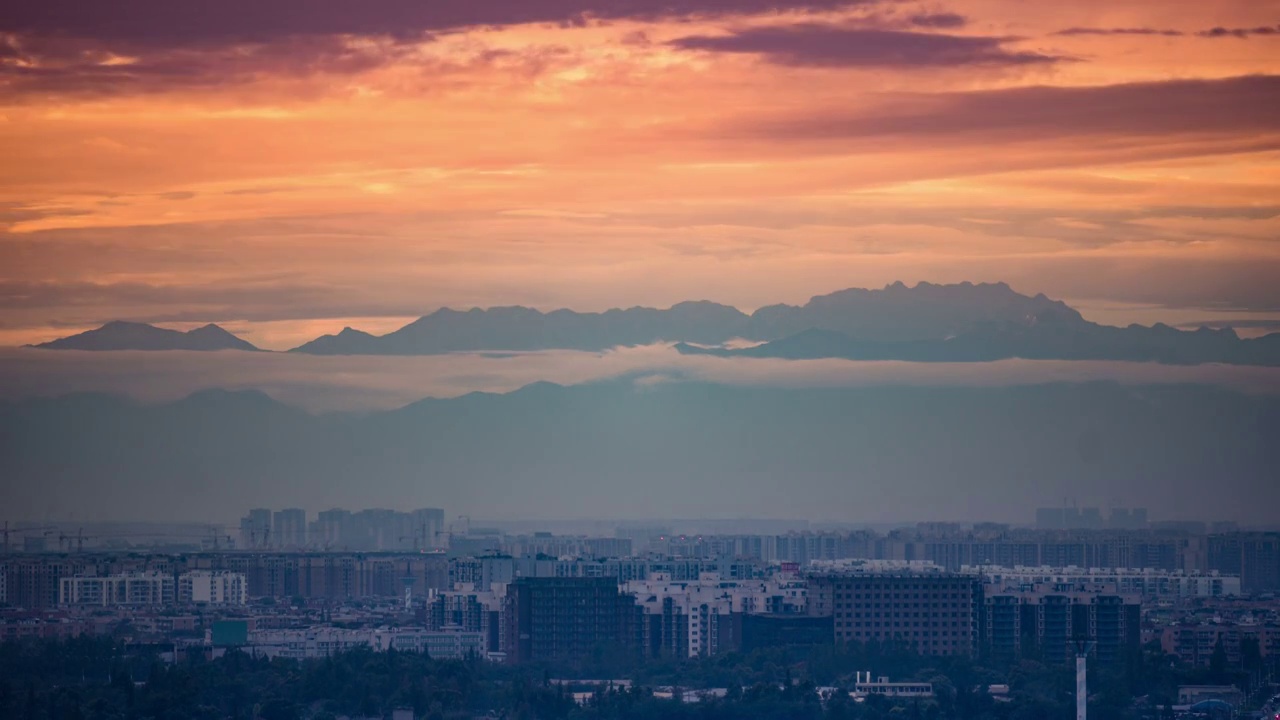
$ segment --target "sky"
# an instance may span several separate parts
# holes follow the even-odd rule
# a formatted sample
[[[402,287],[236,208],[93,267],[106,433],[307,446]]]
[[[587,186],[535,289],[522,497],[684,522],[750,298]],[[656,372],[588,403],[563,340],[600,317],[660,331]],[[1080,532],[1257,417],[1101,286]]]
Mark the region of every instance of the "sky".
[[[1255,0],[1122,0],[1034,3],[1017,0],[818,0],[783,4],[762,0],[389,0],[319,4],[306,0],[128,0],[96,4],[53,0],[5,8],[0,24],[0,346],[44,341],[120,318],[186,327],[214,321],[265,347],[284,349],[348,325],[382,333],[441,306],[524,305],[585,310],[706,298],[749,309],[851,287],[913,282],[1008,281],[1016,290],[1080,302],[1106,319],[1240,320],[1271,328],[1280,315],[1280,3]]]

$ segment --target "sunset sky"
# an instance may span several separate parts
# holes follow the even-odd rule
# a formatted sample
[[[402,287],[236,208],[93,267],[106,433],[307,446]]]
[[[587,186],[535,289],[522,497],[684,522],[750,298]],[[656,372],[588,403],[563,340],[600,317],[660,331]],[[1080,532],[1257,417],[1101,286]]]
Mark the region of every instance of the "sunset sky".
[[[848,287],[905,282],[1007,281],[1017,290],[1076,301],[1099,319],[1234,318],[1255,329],[1280,323],[1280,3],[1255,0],[1080,0],[1076,2],[825,0],[780,5],[768,0],[186,0],[50,1],[5,7],[0,24],[0,346],[43,341],[119,318],[186,327],[214,321],[265,347],[286,348],[347,325],[381,333],[436,308],[518,304],[586,310],[707,298],[749,309]]]

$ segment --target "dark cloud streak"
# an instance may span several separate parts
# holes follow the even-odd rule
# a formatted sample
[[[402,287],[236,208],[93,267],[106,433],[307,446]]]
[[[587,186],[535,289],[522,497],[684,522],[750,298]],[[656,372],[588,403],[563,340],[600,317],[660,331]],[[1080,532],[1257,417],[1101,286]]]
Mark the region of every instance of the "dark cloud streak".
[[[920,14],[909,17],[910,24],[917,27],[947,29],[955,29],[967,25],[968,20],[965,16],[955,13],[945,12],[943,13]]]
[[[908,69],[983,65],[1002,66],[1017,66],[1053,63],[1065,59],[1033,52],[1007,50],[1003,46],[1010,38],[953,35],[892,30],[844,27],[812,23],[802,23],[792,25],[749,28],[723,36],[690,36],[674,40],[669,44],[680,49],[716,52],[760,54],[773,63],[797,66],[896,68]]]
[[[1082,27],[1072,27],[1052,33],[1059,36],[1084,36],[1095,35],[1099,36],[1120,35],[1159,36],[1176,37],[1185,35],[1181,31],[1169,29],[1143,28],[1104,28]]]
[[[170,47],[268,42],[286,37],[348,35],[380,35],[414,40],[426,33],[475,26],[497,26],[538,22],[576,23],[587,17],[605,20],[753,14],[785,10],[828,10],[869,3],[876,0],[802,0],[793,3],[776,0],[483,0],[365,0],[361,2],[316,2],[312,0],[201,0],[119,0],[109,3],[72,0],[18,3],[0,14],[0,32],[28,36],[57,36],[131,45]]]
[[[930,139],[966,136],[1010,142],[1106,135],[1143,137],[1185,134],[1194,136],[1280,133],[1280,75],[1258,75],[1212,80],[1189,80],[1078,87],[1033,86],[987,91],[925,95],[900,95],[878,110],[807,111],[804,116],[755,121],[741,128],[747,134],[793,139],[870,139],[897,136]]]
[[[1228,38],[1247,39],[1254,36],[1273,36],[1280,35],[1280,25],[1274,26],[1262,26],[1251,28],[1234,28],[1216,27],[1196,33],[1198,37],[1213,38]]]

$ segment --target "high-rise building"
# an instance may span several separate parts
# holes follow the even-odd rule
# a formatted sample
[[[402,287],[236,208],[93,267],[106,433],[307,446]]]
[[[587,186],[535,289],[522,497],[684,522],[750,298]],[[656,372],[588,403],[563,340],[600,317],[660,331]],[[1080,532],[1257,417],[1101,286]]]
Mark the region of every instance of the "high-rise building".
[[[264,508],[251,509],[240,522],[240,546],[247,549],[258,549],[268,547],[271,539],[270,534],[272,523],[272,511]]]
[[[446,547],[448,543],[443,510],[439,508],[423,508],[408,512],[377,508],[371,508],[353,512],[341,509],[333,509],[319,512],[315,521],[310,524],[307,540],[310,547],[321,550],[362,551],[390,551],[394,550],[427,551]]]
[[[1051,663],[1065,663],[1075,656],[1079,641],[1093,642],[1095,657],[1102,662],[1114,662],[1139,649],[1141,638],[1141,607],[1137,597],[1086,591],[1061,591],[1050,588],[1036,587],[1023,590],[989,588],[984,594],[979,620],[980,631],[979,646],[982,653],[1005,660],[1032,658]]]
[[[294,508],[279,510],[274,513],[270,545],[275,548],[296,550],[305,548],[307,541],[306,535],[307,523],[305,510]]]
[[[412,512],[412,528],[414,540],[414,549],[426,550],[447,547],[447,540],[444,509],[439,508],[422,508]]]
[[[1227,574],[1239,575],[1241,579],[1241,590],[1246,593],[1274,592],[1280,589],[1280,533],[1231,533],[1211,536],[1208,541],[1208,569]]]
[[[508,585],[506,614],[507,658],[512,662],[586,658],[595,653],[637,653],[641,645],[640,611],[632,596],[621,592],[615,578],[587,578],[523,577]]]
[[[868,642],[891,643],[910,648],[923,655],[972,655],[976,649],[977,612],[981,597],[980,583],[972,576],[925,570],[855,570],[815,571],[808,576],[809,614],[834,617],[834,638],[841,642]]]

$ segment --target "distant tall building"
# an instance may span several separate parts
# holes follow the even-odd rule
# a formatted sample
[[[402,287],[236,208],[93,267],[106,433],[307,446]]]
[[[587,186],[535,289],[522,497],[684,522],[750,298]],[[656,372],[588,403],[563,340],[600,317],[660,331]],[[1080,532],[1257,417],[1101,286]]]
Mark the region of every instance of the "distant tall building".
[[[240,522],[240,546],[249,549],[255,549],[267,547],[270,540],[270,532],[272,525],[272,513],[270,509],[260,508],[251,510]]]
[[[283,549],[303,549],[306,545],[306,511],[296,508],[290,508],[274,512],[271,540],[271,546]]]
[[[1208,543],[1208,568],[1222,573],[1239,575],[1241,579],[1241,590],[1246,593],[1274,592],[1280,589],[1280,533],[1229,533],[1210,537]]]
[[[440,508],[423,508],[411,512],[412,521],[411,534],[414,539],[413,549],[423,550],[447,547],[447,538],[445,532],[445,517],[444,510]]]
[[[1096,507],[1088,507],[1080,510],[1079,523],[1076,527],[1083,529],[1101,529],[1103,525],[1101,510]]]
[[[323,550],[366,551],[414,550],[423,551],[446,547],[448,538],[445,532],[444,511],[439,508],[423,508],[408,512],[376,508],[353,512],[336,508],[318,513],[316,520],[309,525],[308,541],[311,547]]]
[[[535,578],[523,577],[510,584],[507,589],[506,627],[508,661],[515,662],[586,658],[597,652],[639,653],[641,641],[641,614],[633,596],[622,593],[615,578]]]
[[[945,656],[956,655],[972,655],[976,649],[977,613],[981,595],[980,585],[976,577],[933,571],[837,571],[809,574],[809,611],[811,615],[834,616],[835,641],[892,643],[908,647],[923,655]]]
[[[351,521],[351,513],[341,508],[318,512],[317,520],[312,523],[309,530],[309,536],[312,543],[318,550],[337,550],[343,548],[344,535]]]
[[[1147,510],[1143,508],[1117,508],[1112,509],[1109,516],[1107,525],[1109,529],[1124,530],[1137,530],[1146,529],[1148,524]]]
[[[1064,512],[1063,508],[1041,508],[1036,510],[1036,528],[1043,530],[1056,530],[1064,528]]]

